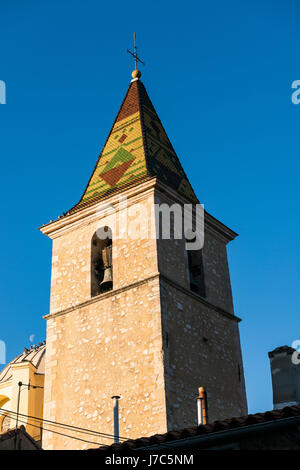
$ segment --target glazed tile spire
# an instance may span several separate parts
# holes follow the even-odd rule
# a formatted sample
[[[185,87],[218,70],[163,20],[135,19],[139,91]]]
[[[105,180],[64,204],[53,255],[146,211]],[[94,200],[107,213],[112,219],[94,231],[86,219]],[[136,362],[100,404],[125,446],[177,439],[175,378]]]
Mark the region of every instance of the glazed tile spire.
[[[176,191],[190,201],[196,203],[198,201],[170,141],[152,104],[143,84],[139,78],[140,74],[136,74],[131,82],[124,99],[93,172],[80,201],[72,210],[77,210],[97,202],[113,193],[117,192],[145,180],[155,177]]]

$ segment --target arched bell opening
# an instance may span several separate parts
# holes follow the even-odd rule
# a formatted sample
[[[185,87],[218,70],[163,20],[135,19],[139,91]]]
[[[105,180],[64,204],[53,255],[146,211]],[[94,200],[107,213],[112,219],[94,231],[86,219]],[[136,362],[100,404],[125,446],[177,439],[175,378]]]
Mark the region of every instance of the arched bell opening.
[[[204,272],[203,253],[202,248],[195,250],[187,250],[189,277],[190,289],[194,292],[203,297],[206,297],[205,277]],[[188,242],[196,242],[196,235],[193,239]]]
[[[91,245],[91,297],[95,296],[113,289],[113,277],[112,254],[112,231],[108,226],[104,226],[96,231],[92,238]]]

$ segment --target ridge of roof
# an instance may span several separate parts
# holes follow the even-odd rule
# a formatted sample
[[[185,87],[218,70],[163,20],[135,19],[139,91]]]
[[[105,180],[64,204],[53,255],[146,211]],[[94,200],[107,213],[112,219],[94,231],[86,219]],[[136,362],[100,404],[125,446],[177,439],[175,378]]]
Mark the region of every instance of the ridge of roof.
[[[163,434],[157,434],[152,436],[135,439],[130,439],[121,443],[117,443],[100,447],[92,450],[109,451],[129,451],[154,445],[167,444],[180,440],[202,435],[211,435],[220,431],[226,431],[253,425],[258,424],[274,422],[286,418],[300,417],[300,405],[295,405],[276,410],[267,411],[263,413],[252,414],[240,417],[234,417],[221,420],[217,420],[208,424],[171,431]]]
[[[41,446],[39,444],[26,430],[25,425],[20,425],[22,426],[15,427],[0,433],[0,442],[5,440],[10,439],[18,435],[23,434],[38,450],[42,450]]]

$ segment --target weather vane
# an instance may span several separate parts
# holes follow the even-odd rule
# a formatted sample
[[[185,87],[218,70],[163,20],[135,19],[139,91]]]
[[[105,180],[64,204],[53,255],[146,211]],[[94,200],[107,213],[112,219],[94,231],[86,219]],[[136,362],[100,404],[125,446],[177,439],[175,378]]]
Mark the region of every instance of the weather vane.
[[[131,52],[131,51],[127,49],[127,52],[133,56],[135,61],[135,69],[132,73],[132,75],[133,79],[142,77],[141,76],[141,72],[137,69],[137,63],[139,62],[145,66],[145,63],[138,57],[136,43],[136,35],[134,32],[134,52]]]

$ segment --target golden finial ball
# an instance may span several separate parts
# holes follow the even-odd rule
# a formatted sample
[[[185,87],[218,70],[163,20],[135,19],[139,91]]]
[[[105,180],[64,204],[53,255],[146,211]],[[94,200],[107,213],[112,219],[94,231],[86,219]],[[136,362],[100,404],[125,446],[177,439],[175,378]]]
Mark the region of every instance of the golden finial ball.
[[[141,76],[141,72],[138,70],[134,70],[132,73],[132,77],[133,79],[140,78]]]

